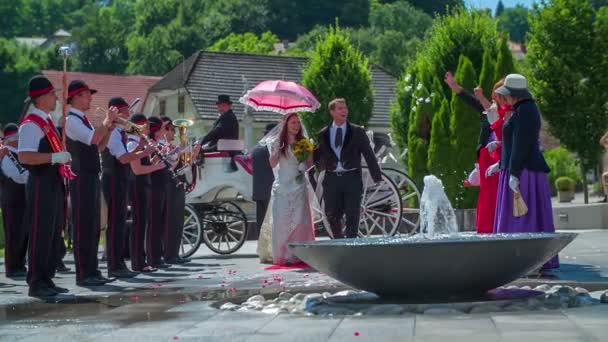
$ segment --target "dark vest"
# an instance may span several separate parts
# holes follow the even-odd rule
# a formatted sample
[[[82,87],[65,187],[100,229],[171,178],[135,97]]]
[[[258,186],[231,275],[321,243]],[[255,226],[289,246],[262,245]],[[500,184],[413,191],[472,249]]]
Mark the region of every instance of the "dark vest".
[[[67,138],[67,148],[71,155],[72,159],[71,168],[77,175],[79,172],[90,173],[98,173],[101,171],[99,153],[97,145],[87,145],[78,141]],[[74,113],[70,113],[67,115],[77,118],[83,122],[83,124],[91,130],[93,130],[92,126],[80,116]]]
[[[147,186],[149,187],[151,185],[151,181],[150,174],[140,175],[135,175],[134,173],[130,173],[134,180],[138,186],[138,187]],[[140,161],[142,165],[151,165],[151,161],[150,157],[145,157],[140,160]]]
[[[49,163],[48,164],[32,165],[23,164],[26,169],[30,171],[30,178],[47,177],[55,177],[58,179],[61,177],[59,173],[59,164],[53,165]],[[46,136],[45,136],[40,139],[38,147],[38,153],[54,153],[54,152]]]
[[[112,175],[117,178],[127,180],[129,176],[131,169],[129,163],[125,164],[122,163],[115,157],[110,153],[107,147],[102,153],[102,161],[103,173],[108,175]],[[126,143],[123,137],[122,143],[126,150]],[[125,134],[123,130],[121,136]]]

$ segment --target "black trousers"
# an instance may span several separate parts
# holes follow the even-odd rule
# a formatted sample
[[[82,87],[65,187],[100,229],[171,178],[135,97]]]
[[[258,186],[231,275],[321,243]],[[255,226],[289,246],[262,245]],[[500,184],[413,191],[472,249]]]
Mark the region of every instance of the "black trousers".
[[[166,261],[176,259],[179,255],[179,250],[183,233],[184,223],[185,200],[186,194],[183,186],[176,186],[177,183],[173,180],[167,182],[166,192],[167,196],[166,205],[166,213],[163,243],[163,256]]]
[[[253,238],[257,239],[259,236],[264,219],[269,205],[270,199],[265,199],[263,200],[255,200],[256,204],[256,230],[255,235]]]
[[[168,223],[169,216],[167,214],[167,182],[169,181],[164,175],[165,170],[161,170],[151,176],[152,183],[151,190],[151,195],[149,215],[150,227],[146,240],[146,259],[148,264],[152,266],[158,265],[162,262],[163,246],[163,238],[165,227]]]
[[[146,235],[148,235],[149,227],[150,196],[150,184],[140,179],[136,179],[130,182],[131,186],[130,196],[133,222],[130,241],[131,245],[130,248],[131,266],[134,271],[141,271],[146,265],[145,259],[146,255],[145,247]]]
[[[357,237],[359,225],[361,200],[363,188],[361,170],[355,170],[340,175],[332,172],[326,172],[323,181],[323,197],[327,218],[331,227],[334,238],[343,238],[341,237],[353,238]],[[342,220],[345,215],[346,219],[346,227],[343,235],[342,231],[343,227]]]
[[[102,185],[104,197],[107,204],[108,211],[106,237],[106,255],[108,272],[128,269],[124,259],[126,245],[125,240],[128,235],[126,228],[128,179],[111,174],[104,173],[102,176]]]
[[[5,272],[8,274],[25,270],[25,266],[27,250],[28,234],[23,222],[26,199],[25,185],[17,184],[8,178],[3,184],[1,199],[2,216],[3,222],[5,242]]]
[[[70,193],[73,228],[74,255],[76,270],[76,280],[80,281],[93,276],[101,276],[101,273],[98,268],[98,255],[100,235],[100,208],[101,204],[100,191],[100,181],[98,173],[87,173],[82,171],[77,173],[76,178],[70,181]]]
[[[56,256],[59,254],[57,250],[58,245],[57,241],[61,238],[59,230],[61,217],[63,218],[65,186],[63,181],[56,170],[50,170],[39,173],[30,173],[26,187],[25,225],[29,234],[28,245],[28,267],[27,282],[30,287],[42,287],[51,286],[56,266]]]

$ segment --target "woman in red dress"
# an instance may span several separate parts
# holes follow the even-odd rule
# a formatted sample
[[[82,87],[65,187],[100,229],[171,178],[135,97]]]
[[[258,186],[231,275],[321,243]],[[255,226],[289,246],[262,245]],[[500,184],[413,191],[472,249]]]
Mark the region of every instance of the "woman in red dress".
[[[482,88],[476,88],[473,95],[461,87],[454,79],[449,71],[445,76],[445,82],[465,103],[479,111],[482,115],[480,124],[481,128],[478,150],[478,168],[480,192],[478,197],[476,222],[478,234],[492,233],[494,222],[499,177],[498,177],[500,154],[500,143],[502,136],[502,127],[505,115],[509,115],[510,108],[506,104],[504,96],[496,94],[495,90],[504,84],[502,79],[493,86],[492,99],[493,103],[484,98]]]

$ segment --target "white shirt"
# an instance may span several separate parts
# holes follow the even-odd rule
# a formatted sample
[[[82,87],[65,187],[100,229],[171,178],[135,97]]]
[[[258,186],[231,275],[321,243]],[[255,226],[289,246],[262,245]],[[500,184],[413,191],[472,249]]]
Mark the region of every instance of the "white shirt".
[[[90,145],[96,129],[87,127],[83,121],[85,114],[81,111],[72,107],[69,112],[76,115],[81,118],[77,118],[72,115],[68,115],[66,119],[66,125],[65,129],[67,137],[75,141],[78,141],[86,145]]]
[[[33,122],[28,122],[21,125],[18,132],[19,133],[18,152],[38,152],[39,144],[42,138],[45,138],[45,135],[38,125]],[[52,119],[50,115],[39,109],[34,106],[31,114],[36,115],[45,120]]]
[[[335,171],[345,171],[342,164],[340,160],[341,152],[342,148],[344,144],[347,125],[345,122],[340,126],[333,122],[330,128],[330,144],[332,149],[338,158],[338,162]],[[335,140],[338,127],[342,129],[342,146],[335,146]]]
[[[141,138],[139,136],[130,134],[128,136],[127,151],[129,152],[133,152],[139,145],[140,140]]]
[[[22,173],[20,173],[14,162],[7,156],[4,156],[1,162],[1,169],[5,176],[11,179],[15,182],[19,184],[26,184],[29,174],[27,170]],[[11,152],[17,153],[17,149],[16,149],[11,146],[7,146],[8,150]]]
[[[122,156],[128,152],[122,140],[122,133],[121,135],[122,129],[120,128],[115,128],[110,134],[110,136],[107,145],[108,150],[111,155],[118,159]]]

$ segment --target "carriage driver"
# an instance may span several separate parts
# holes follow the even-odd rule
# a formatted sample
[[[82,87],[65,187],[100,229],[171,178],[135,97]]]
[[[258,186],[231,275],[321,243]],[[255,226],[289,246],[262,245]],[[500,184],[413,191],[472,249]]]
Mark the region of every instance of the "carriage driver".
[[[217,144],[219,139],[228,139],[235,140],[239,139],[239,125],[236,117],[232,110],[232,104],[229,95],[219,95],[216,103],[219,114],[219,118],[215,121],[211,131],[198,142],[198,145],[203,146],[203,152],[213,152],[217,151]]]

